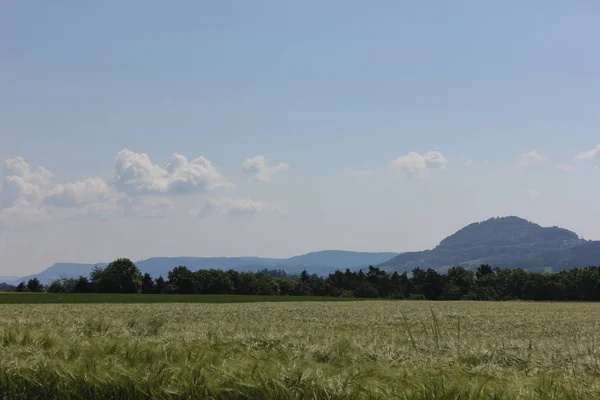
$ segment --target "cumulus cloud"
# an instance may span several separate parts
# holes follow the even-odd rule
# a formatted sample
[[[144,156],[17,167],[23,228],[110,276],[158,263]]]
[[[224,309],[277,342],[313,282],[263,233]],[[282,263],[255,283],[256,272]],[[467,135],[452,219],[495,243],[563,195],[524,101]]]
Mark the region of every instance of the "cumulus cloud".
[[[202,208],[189,211],[189,216],[200,217],[204,217],[215,214],[232,215],[247,215],[261,213],[283,213],[282,209],[278,205],[272,204],[240,198],[237,199],[227,198],[221,199],[211,199],[206,202]]]
[[[77,181],[57,184],[52,183],[53,174],[42,166],[34,170],[21,156],[4,161],[3,177],[0,183],[0,227],[13,229],[30,226],[52,219],[95,218],[105,219],[117,215],[127,215],[145,218],[157,218],[165,216],[175,207],[169,195],[200,193],[234,186],[206,158],[200,157],[190,161],[182,155],[174,154],[164,168],[154,164],[147,154],[133,152],[125,148],[117,154],[114,178],[110,183],[99,178],[89,178]],[[240,200],[225,201],[208,204],[207,209],[223,210],[227,213],[239,213],[264,212],[274,210],[274,206],[258,202],[245,203]],[[282,163],[273,169],[264,163],[254,165],[262,179],[286,168]]]
[[[405,175],[412,177],[424,177],[428,169],[437,168],[444,169],[448,161],[439,151],[429,151],[422,155],[415,152],[411,152],[395,160],[390,161],[391,166],[396,168]]]
[[[42,166],[32,170],[29,164],[20,156],[6,161],[4,165],[4,177],[2,183],[2,191],[0,197],[0,224],[1,228],[14,229],[25,228],[39,224],[55,218],[106,218],[119,210],[119,197],[114,189],[99,178],[91,178],[80,181],[53,185],[51,181],[53,174]]]
[[[534,196],[538,196],[542,195],[542,192],[538,190],[534,189],[524,189],[525,193],[532,197]]]
[[[206,159],[201,156],[189,162],[185,156],[174,154],[165,169],[153,163],[146,153],[135,153],[125,148],[117,154],[114,183],[119,190],[133,195],[146,194],[182,194],[209,191],[220,188],[225,188],[234,186]]]
[[[44,199],[44,204],[59,207],[69,207],[106,202],[116,195],[113,188],[109,186],[106,182],[99,178],[90,178],[85,180],[62,184],[58,184],[51,189]]]
[[[15,176],[20,177],[35,185],[44,186],[48,184],[54,175],[48,170],[41,166],[32,171],[30,165],[21,157],[15,157],[5,161],[4,166],[4,177]]]
[[[520,160],[520,165],[523,166],[527,166],[546,161],[548,158],[547,156],[537,152],[536,150],[532,150],[532,151],[525,153],[522,154]]]
[[[246,159],[243,164],[244,171],[254,174],[253,180],[258,181],[270,181],[275,174],[289,170],[290,167],[288,163],[280,163],[273,167],[269,166],[264,156],[261,155]]]
[[[44,198],[45,191],[49,185],[52,175],[46,168],[39,167],[32,171],[30,165],[21,157],[16,157],[5,161],[3,170],[4,176],[2,183],[2,190],[0,194],[0,226],[7,228],[18,228],[24,226],[30,226],[48,219],[51,217],[40,206]]]
[[[600,145],[597,145],[594,149],[587,151],[585,151],[579,154],[574,158],[577,160],[585,160],[600,159]]]
[[[57,185],[50,189],[43,202],[44,206],[53,211],[54,215],[60,218],[69,219],[106,219],[121,214],[123,203],[127,200],[126,196],[118,194],[114,188],[99,178],[91,178],[80,181],[72,182]]]
[[[7,209],[17,205],[24,206],[37,206],[43,199],[45,189],[50,183],[52,177],[52,173],[43,167],[39,167],[32,171],[29,164],[21,157],[16,157],[5,161],[4,166],[4,178],[2,184],[2,193],[0,205],[0,209]]]

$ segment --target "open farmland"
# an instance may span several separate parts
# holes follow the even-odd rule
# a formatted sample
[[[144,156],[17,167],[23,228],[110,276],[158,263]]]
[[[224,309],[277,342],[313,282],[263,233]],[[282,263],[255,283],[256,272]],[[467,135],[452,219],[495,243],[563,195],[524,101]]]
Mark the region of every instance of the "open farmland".
[[[491,398],[554,399],[600,398],[600,304],[579,303],[363,301],[359,302],[308,302],[225,304],[0,304],[0,398],[123,399],[161,398],[274,399],[354,398],[361,399],[487,399]]]

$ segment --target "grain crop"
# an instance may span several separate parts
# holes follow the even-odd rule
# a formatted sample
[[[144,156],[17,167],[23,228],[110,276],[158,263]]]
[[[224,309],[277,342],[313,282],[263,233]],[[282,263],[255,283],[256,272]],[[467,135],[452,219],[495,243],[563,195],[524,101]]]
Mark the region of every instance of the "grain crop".
[[[305,302],[210,304],[0,304],[0,398],[11,399],[36,398],[85,399],[199,399],[569,399],[600,398],[600,304],[582,303],[374,301],[354,302]]]

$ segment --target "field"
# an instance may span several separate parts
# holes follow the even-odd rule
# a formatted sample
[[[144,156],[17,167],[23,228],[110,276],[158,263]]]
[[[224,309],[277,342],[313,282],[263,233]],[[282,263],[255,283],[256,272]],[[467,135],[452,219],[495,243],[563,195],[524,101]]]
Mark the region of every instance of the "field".
[[[331,302],[128,304],[0,304],[0,398],[121,399],[167,398],[264,399],[567,399],[600,398],[600,304],[578,303],[364,301],[360,302]]]

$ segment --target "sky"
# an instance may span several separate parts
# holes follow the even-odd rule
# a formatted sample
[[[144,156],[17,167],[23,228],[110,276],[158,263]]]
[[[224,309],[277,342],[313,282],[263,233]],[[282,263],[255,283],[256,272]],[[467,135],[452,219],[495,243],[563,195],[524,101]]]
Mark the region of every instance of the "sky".
[[[432,248],[445,237],[467,224],[497,216],[516,215],[544,225],[567,227],[587,239],[600,240],[600,54],[596,49],[600,30],[600,4],[594,0],[501,2],[461,1],[448,2],[360,1],[207,1],[107,0],[102,2],[5,0],[0,1],[0,159],[2,164],[0,198],[0,275],[23,275],[38,272],[56,262],[106,262],[121,256],[137,260],[157,256],[256,256],[285,257],[325,249],[399,252]]]

